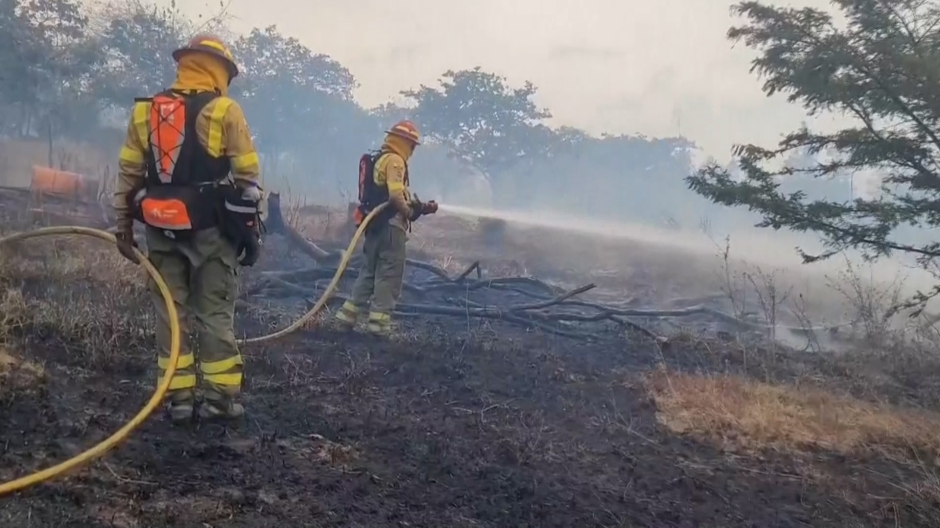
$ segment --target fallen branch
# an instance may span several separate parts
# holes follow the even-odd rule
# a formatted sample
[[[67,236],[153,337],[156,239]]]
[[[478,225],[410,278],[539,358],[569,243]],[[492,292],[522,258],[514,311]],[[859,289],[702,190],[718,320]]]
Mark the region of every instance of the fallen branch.
[[[573,323],[593,323],[610,322],[622,328],[628,327],[656,339],[661,339],[655,333],[628,318],[680,318],[692,316],[703,316],[746,329],[768,331],[773,325],[740,318],[702,304],[676,309],[643,309],[630,307],[632,299],[613,305],[572,299],[595,288],[594,283],[567,291],[533,277],[506,277],[483,279],[479,260],[474,262],[453,278],[441,267],[431,263],[408,258],[405,269],[421,270],[431,275],[425,278],[413,273],[403,285],[403,290],[424,300],[433,295],[440,295],[445,304],[403,302],[398,305],[397,313],[481,318],[502,320],[528,328],[537,328],[549,333],[580,339],[593,339],[597,332],[576,331],[561,327]],[[269,271],[261,273],[262,282],[252,293],[283,297],[292,296],[307,298],[317,297],[319,289],[298,284],[330,279],[336,272],[336,264],[343,255],[343,250],[326,250],[312,242],[283,221],[278,197],[272,194],[269,200],[269,231],[281,233],[316,262],[316,266],[290,271]],[[505,307],[483,304],[470,299],[471,293],[490,290],[509,292],[536,299],[532,302]],[[776,325],[776,328],[798,333],[834,330],[852,324],[844,323],[839,325],[811,328]],[[351,272],[361,263],[362,256],[351,258],[350,269],[343,279],[350,280],[357,275]],[[331,302],[345,300],[345,296],[336,296]],[[460,293],[461,299],[447,296]],[[476,279],[468,278],[476,270]]]
[[[480,318],[484,319],[503,320],[527,328],[537,328],[547,333],[587,341],[595,339],[597,335],[593,333],[572,331],[553,326],[540,321],[528,319],[499,310],[472,308],[468,309],[441,305],[423,304],[399,303],[393,312],[397,314],[413,314]],[[331,302],[339,303],[340,301],[345,302],[347,296],[337,295]]]
[[[618,317],[603,313],[591,315],[579,314],[550,314],[539,312],[526,312],[518,315],[511,311],[507,312],[502,312],[505,318],[516,318],[522,315],[528,316],[532,319],[539,319],[546,323],[553,322],[592,322],[609,321],[619,325],[632,328],[646,335],[655,340],[660,341],[662,338],[650,330],[636,323]],[[471,308],[475,310],[483,310],[487,308],[486,306],[466,299],[460,300],[445,298],[449,303],[459,306],[463,309]],[[568,293],[575,294],[579,290],[588,289],[586,286]],[[470,316],[478,312],[465,312]]]
[[[537,303],[513,306],[509,308],[509,312],[514,312],[530,310],[541,309],[553,306],[563,302],[570,298],[593,289],[596,288],[596,284],[592,283],[562,294],[552,299]]]
[[[481,279],[482,275],[479,261],[475,261],[469,266],[460,274],[454,279],[454,282],[462,282],[471,272],[476,271],[477,275],[477,279]],[[937,317],[940,319],[940,316]]]
[[[574,322],[585,323],[610,321],[622,326],[630,325],[653,337],[658,337],[650,331],[634,323],[627,321],[624,317],[663,318],[679,318],[700,315],[705,315],[740,327],[759,330],[769,330],[771,325],[745,320],[703,305],[677,309],[654,310],[650,309],[626,309],[579,301],[572,301],[570,298],[595,288],[595,284],[589,284],[540,302],[507,307],[489,306],[472,301],[466,298],[457,300],[444,296],[445,301],[458,307],[431,305],[401,305],[406,306],[421,306],[426,310],[440,308],[435,314],[479,317],[492,319],[500,318],[517,322],[528,320],[546,323]],[[307,280],[323,280],[331,277],[335,270],[328,268],[309,268],[292,272],[263,274],[262,287],[251,291],[256,295],[276,287],[287,292],[285,296],[310,297],[320,296],[318,290],[290,282],[280,277],[290,273],[294,273]],[[514,282],[520,278],[509,278],[474,281],[465,285],[434,283],[429,286],[420,286],[408,283],[403,284],[403,290],[425,297],[433,290],[454,290],[463,293],[481,289],[485,286],[494,287],[506,282]],[[846,326],[851,323],[841,325],[809,328],[784,326],[780,325],[776,328],[798,333],[831,330]],[[558,312],[552,313],[541,311],[549,307],[567,307],[592,308],[596,313],[572,312]]]

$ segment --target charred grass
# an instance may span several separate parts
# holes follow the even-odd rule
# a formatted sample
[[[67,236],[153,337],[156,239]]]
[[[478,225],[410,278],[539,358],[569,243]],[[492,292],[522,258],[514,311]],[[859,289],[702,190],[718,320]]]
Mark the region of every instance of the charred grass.
[[[937,460],[940,450],[940,366],[931,347],[903,344],[831,354],[801,352],[685,331],[663,346],[643,339],[600,345],[453,321],[410,325],[411,331],[393,343],[317,330],[298,333],[275,343],[246,348],[248,420],[236,427],[201,424],[189,429],[171,429],[162,416],[155,416],[109,456],[64,478],[0,500],[1,526],[162,527],[370,526],[483,527],[649,527],[939,526]],[[101,242],[51,237],[1,249],[0,268],[0,481],[71,457],[120,427],[143,405],[154,385],[153,322],[143,275]],[[248,334],[262,333],[292,316],[242,299],[239,324]],[[442,249],[455,239],[416,241],[416,247],[457,270],[465,263],[460,252]],[[306,222],[310,236],[337,228],[333,219]],[[516,263],[524,268],[539,260],[515,250]],[[476,243],[468,230],[465,248]]]

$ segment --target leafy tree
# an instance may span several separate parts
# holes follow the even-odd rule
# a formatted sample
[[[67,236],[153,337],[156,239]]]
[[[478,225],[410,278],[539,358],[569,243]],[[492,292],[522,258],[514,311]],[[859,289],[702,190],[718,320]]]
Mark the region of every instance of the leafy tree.
[[[413,109],[407,108],[394,103],[388,102],[372,108],[368,111],[371,116],[375,118],[380,129],[383,130],[400,120],[412,118]]]
[[[275,79],[283,81],[347,101],[353,100],[353,91],[357,86],[357,82],[349,70],[327,55],[314,53],[295,38],[286,36],[279,32],[273,24],[263,29],[254,28],[247,36],[242,37],[233,44],[239,60],[245,70],[253,76],[253,82],[258,83]]]
[[[547,154],[548,157],[555,156],[567,153],[575,155],[579,154],[579,149],[595,139],[582,130],[568,126],[563,126],[553,131],[552,137],[553,143]]]
[[[422,85],[418,90],[403,91],[402,95],[416,104],[412,115],[427,137],[441,142],[451,148],[462,159],[480,170],[495,184],[499,184],[498,176],[514,166],[524,157],[538,155],[545,152],[546,143],[532,140],[536,137],[533,132],[540,123],[551,116],[549,111],[539,108],[532,100],[537,88],[528,81],[520,88],[509,87],[505,78],[478,68],[470,70],[445,72],[439,82],[439,89]]]
[[[574,129],[556,130],[548,141],[549,154],[537,158],[530,164],[521,164],[514,180],[524,185],[528,182],[539,182],[526,188],[524,205],[580,216],[599,216],[633,222],[660,223],[667,219],[695,226],[710,204],[704,199],[697,203],[689,198],[683,179],[690,171],[689,151],[693,145],[683,138],[650,138],[628,135],[607,135],[593,137]]]
[[[802,191],[807,199],[821,199],[839,202],[845,202],[854,198],[853,179],[852,174],[845,174],[845,171],[838,171],[829,175],[818,177],[805,171],[830,160],[828,149],[815,153],[811,152],[808,146],[791,150],[783,158],[784,164],[794,170],[794,174],[782,176],[780,180],[780,190],[787,194],[796,191]],[[834,155],[839,156],[838,151]]]
[[[175,65],[171,55],[186,39],[191,30],[191,24],[173,7],[150,6],[133,0],[118,6],[109,5],[99,34],[95,39],[104,60],[96,75],[95,90],[103,102],[123,109],[129,107],[135,97],[146,97],[167,88],[174,79]]]
[[[418,120],[430,142],[415,160],[416,190],[461,199],[472,193],[486,199],[485,179],[495,186],[500,205],[520,205],[537,196],[528,183],[537,176],[542,190],[550,180],[554,196],[587,194],[586,186],[614,188],[592,170],[603,160],[612,159],[606,178],[621,181],[624,158],[646,165],[668,163],[669,149],[656,147],[655,142],[594,138],[575,128],[552,129],[543,122],[550,114],[532,102],[536,89],[530,82],[514,88],[503,77],[477,69],[445,73],[439,86],[406,92],[408,105],[389,104],[366,111],[352,98],[357,82],[347,68],[329,57],[315,52],[270,25],[238,37],[225,26],[224,4],[216,16],[195,20],[184,17],[171,0],[168,7],[159,7],[147,0],[0,0],[0,135],[40,136],[50,144],[49,163],[53,163],[53,140],[63,137],[97,145],[111,153],[118,149],[133,98],[150,95],[167,87],[174,77],[173,50],[198,31],[218,33],[232,43],[243,73],[232,84],[232,95],[241,102],[253,130],[269,186],[288,174],[297,178],[289,182],[292,190],[315,195],[320,203],[350,197],[356,189],[355,167],[360,154],[380,142],[384,130],[393,122],[406,116]],[[553,164],[571,168],[566,174],[554,169]]]
[[[850,117],[853,124],[833,133],[816,133],[804,127],[786,136],[775,149],[746,145],[734,148],[744,177],[736,178],[718,164],[710,164],[686,180],[690,188],[718,204],[747,207],[763,216],[758,226],[817,233],[827,245],[823,253],[811,255],[801,252],[807,262],[826,258],[848,248],[858,248],[867,258],[877,258],[898,251],[915,256],[925,265],[940,255],[940,245],[933,236],[928,240],[903,240],[902,233],[916,227],[936,228],[940,222],[940,177],[938,173],[940,98],[940,5],[930,0],[836,0],[844,21],[818,9],[772,7],[752,0],[736,5],[735,12],[746,17],[746,23],[727,32],[731,40],[741,40],[759,53],[752,66],[763,79],[765,94],[787,93],[788,101],[801,104],[810,115],[833,113]],[[882,181],[880,196],[844,200],[812,199],[802,190],[785,190],[782,183],[795,175],[823,178],[865,170],[877,172]],[[796,167],[781,163],[794,150],[815,155],[825,150],[830,154]]]
[[[4,128],[8,131],[20,134],[29,132],[23,129],[32,97],[29,92],[31,72],[30,61],[40,60],[46,54],[44,49],[35,49],[36,41],[27,18],[23,16],[19,0],[0,0],[0,73],[0,95],[7,106],[7,114],[2,121]]]
[[[20,110],[18,117],[8,121],[20,135],[30,135],[37,132],[37,124],[49,132],[55,119],[60,119],[66,115],[63,108],[66,102],[73,103],[76,96],[81,95],[83,74],[96,59],[83,44],[87,20],[82,14],[78,3],[68,0],[0,0],[0,67],[3,74],[0,78],[0,97]]]
[[[354,138],[363,138],[372,132],[372,124],[367,115],[353,100],[353,91],[358,84],[349,70],[329,56],[315,53],[294,38],[281,34],[274,25],[261,29],[255,29],[235,42],[233,47],[245,76],[236,81],[237,92],[256,137],[258,150],[268,159],[266,168],[276,172],[282,160],[309,164],[313,162],[314,178],[327,179],[332,186],[341,167],[335,161],[339,152],[349,157],[341,161],[351,166],[357,157],[350,149],[356,147]],[[289,160],[284,155],[289,152],[293,153]]]

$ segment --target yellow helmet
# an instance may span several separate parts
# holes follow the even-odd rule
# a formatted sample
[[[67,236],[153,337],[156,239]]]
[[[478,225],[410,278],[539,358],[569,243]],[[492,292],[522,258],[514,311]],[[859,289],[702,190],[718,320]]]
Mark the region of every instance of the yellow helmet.
[[[200,34],[193,37],[185,46],[173,51],[172,56],[175,61],[179,62],[180,58],[187,54],[196,52],[207,53],[222,59],[226,66],[229,76],[229,82],[237,76],[239,71],[230,48],[225,44],[223,40],[213,35],[204,34]]]
[[[388,134],[401,137],[412,142],[416,145],[420,145],[419,138],[420,140],[420,134],[418,129],[412,121],[408,120],[402,120],[385,132]]]

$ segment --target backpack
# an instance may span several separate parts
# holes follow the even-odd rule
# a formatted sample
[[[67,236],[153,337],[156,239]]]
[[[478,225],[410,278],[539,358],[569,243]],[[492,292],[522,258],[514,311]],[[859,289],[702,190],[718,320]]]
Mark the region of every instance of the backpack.
[[[380,151],[370,151],[362,155],[359,161],[358,194],[359,205],[355,212],[354,218],[357,228],[372,210],[390,199],[387,187],[376,185],[374,178],[376,163],[384,153]],[[395,216],[396,210],[392,207],[388,207],[371,221],[368,231],[386,223]]]
[[[131,209],[135,219],[160,230],[172,238],[188,236],[193,232],[218,225],[218,198],[211,184],[227,177],[231,164],[225,156],[214,158],[198,143],[195,122],[202,109],[218,96],[210,92],[187,94],[167,90],[150,98],[135,98],[136,103],[149,103],[150,107],[147,123],[147,136],[139,138],[148,146],[145,156],[147,171],[144,186],[131,196]]]

